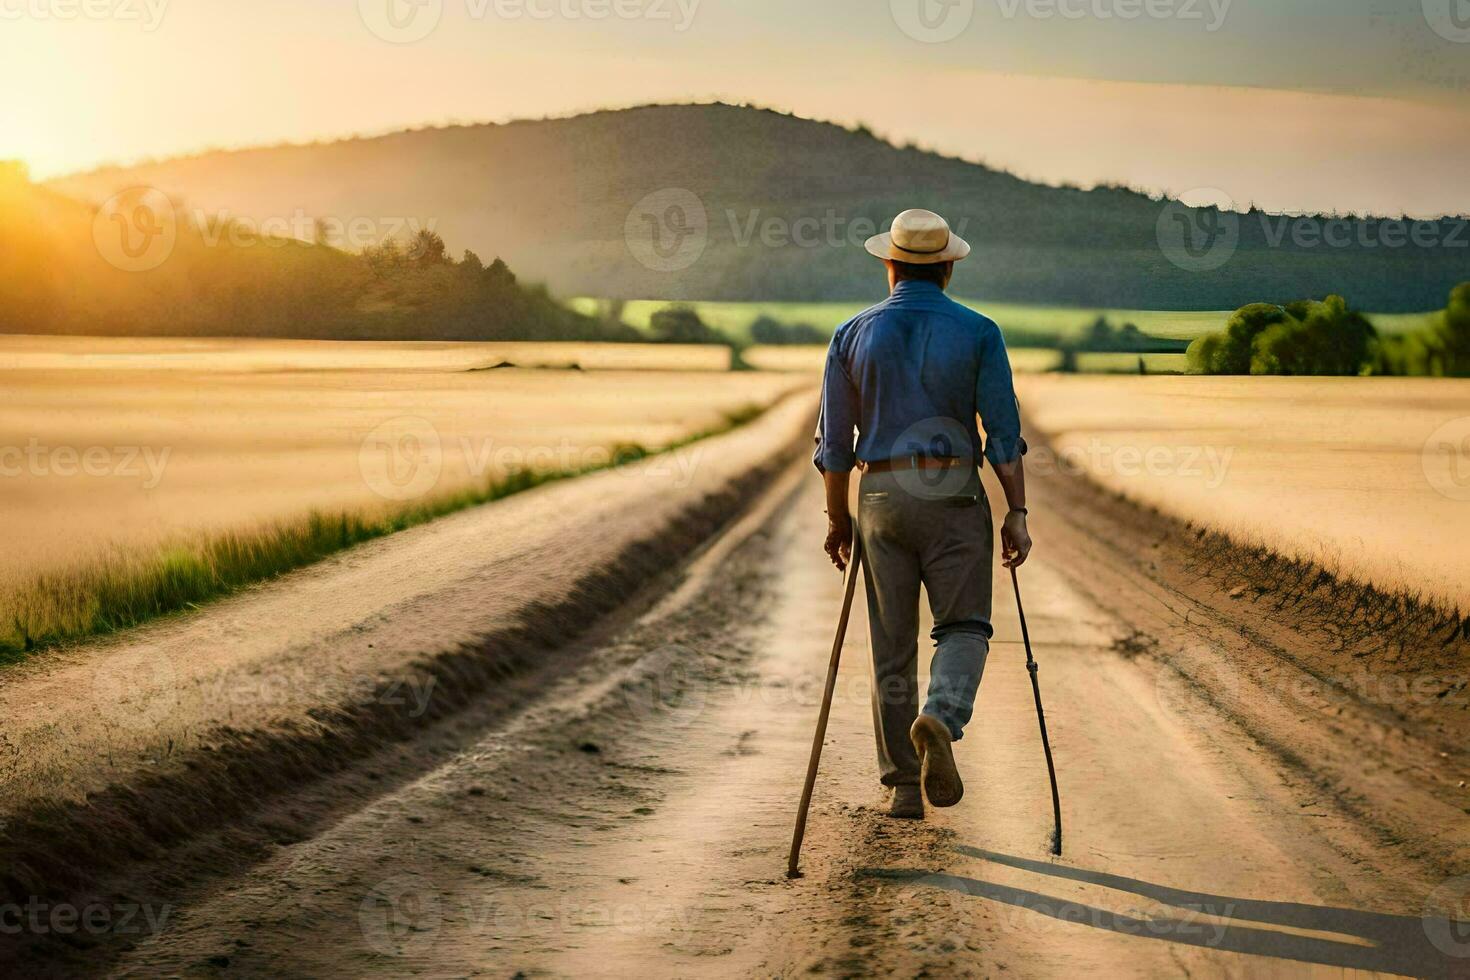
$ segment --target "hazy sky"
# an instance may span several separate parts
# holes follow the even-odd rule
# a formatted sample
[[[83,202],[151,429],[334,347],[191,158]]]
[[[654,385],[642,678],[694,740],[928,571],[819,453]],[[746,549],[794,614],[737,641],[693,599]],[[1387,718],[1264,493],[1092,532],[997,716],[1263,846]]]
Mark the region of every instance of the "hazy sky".
[[[26,159],[38,175],[212,147],[327,138],[450,120],[498,120],[652,101],[752,101],[842,122],[866,121],[880,132],[1052,181],[1116,181],[1179,193],[1202,187],[1274,208],[1470,213],[1470,0],[0,0],[0,156]]]

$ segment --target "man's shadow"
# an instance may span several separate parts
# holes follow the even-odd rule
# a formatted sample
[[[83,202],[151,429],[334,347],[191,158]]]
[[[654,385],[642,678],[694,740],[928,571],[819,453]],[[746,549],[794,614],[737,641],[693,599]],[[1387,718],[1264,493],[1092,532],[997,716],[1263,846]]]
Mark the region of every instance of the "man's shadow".
[[[1007,855],[962,845],[956,849],[962,854],[1017,869],[1126,892],[1192,913],[1184,918],[1139,917],[1041,893],[957,875],[901,869],[865,869],[861,874],[951,891],[1018,907],[1047,917],[1142,938],[1323,965],[1423,977],[1470,977],[1470,922],[1431,916],[1402,916],[1302,904],[1226,897],[1165,886],[1116,875]],[[1314,937],[1237,924],[1241,920],[1280,927],[1340,935],[1341,939]]]

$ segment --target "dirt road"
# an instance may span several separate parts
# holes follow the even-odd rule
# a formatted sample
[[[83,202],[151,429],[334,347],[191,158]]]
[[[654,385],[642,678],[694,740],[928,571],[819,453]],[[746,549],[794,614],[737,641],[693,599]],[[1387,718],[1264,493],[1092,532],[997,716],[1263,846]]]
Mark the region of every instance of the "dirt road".
[[[841,580],[820,555],[821,511],[817,483],[799,463],[746,516],[692,563],[671,592],[647,595],[570,651],[562,651],[510,709],[469,710],[332,778],[266,806],[251,819],[280,829],[278,846],[200,875],[200,856],[228,851],[228,829],[154,866],[148,889],[169,899],[166,927],[127,946],[107,946],[92,965],[120,976],[792,976],[805,974],[923,976],[1337,976],[1347,972],[1470,977],[1470,934],[1460,922],[1469,893],[1462,750],[1380,703],[1313,703],[1299,639],[1173,568],[1169,543],[1141,533],[1146,518],[1119,516],[1102,500],[1087,514],[1076,487],[1041,481],[1035,492],[1037,550],[1023,578],[1062,783],[1067,854],[1050,860],[1047,785],[1008,580],[997,579],[997,632],[974,724],[958,749],[968,796],[920,825],[888,821],[876,811],[864,616],[857,615],[843,667],[800,880],[782,875]]]

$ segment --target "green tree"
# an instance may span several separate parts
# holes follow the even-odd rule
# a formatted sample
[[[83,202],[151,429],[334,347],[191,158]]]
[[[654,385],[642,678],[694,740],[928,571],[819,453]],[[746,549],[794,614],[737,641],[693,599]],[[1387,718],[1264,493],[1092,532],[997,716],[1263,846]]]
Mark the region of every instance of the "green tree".
[[[728,344],[728,340],[718,331],[706,324],[694,308],[682,305],[671,305],[654,313],[650,320],[650,331],[655,341],[663,343],[702,344]]]
[[[387,239],[377,246],[369,246],[364,249],[363,256],[373,274],[382,279],[393,274],[404,264],[404,249],[395,239]]]
[[[1440,375],[1456,377],[1470,377],[1470,281],[1459,285],[1452,290],[1448,303],[1432,332],[1430,345],[1439,358]]]
[[[1080,339],[1078,349],[1088,351],[1110,351],[1115,349],[1115,333],[1112,326],[1105,317],[1099,315],[1086,330]]]
[[[1233,313],[1224,331],[1205,335],[1195,340],[1187,350],[1188,369],[1191,373],[1231,375],[1251,374],[1255,339],[1267,329],[1296,320],[1286,309],[1278,305],[1261,303],[1244,306]]]
[[[821,330],[809,324],[802,323],[789,325],[763,314],[751,323],[750,336],[754,343],[766,345],[819,345],[827,343],[829,337]]]
[[[501,258],[497,257],[485,270],[483,278],[487,285],[496,288],[508,289],[516,285],[517,280],[515,275]]]
[[[429,229],[420,229],[411,240],[407,251],[410,261],[421,267],[429,267],[448,263],[447,249],[443,238]]]
[[[1314,302],[1305,308],[1305,316],[1272,325],[1257,336],[1253,344],[1251,373],[1257,375],[1302,375],[1353,376],[1363,373],[1374,353],[1376,332],[1365,316],[1349,307],[1342,296],[1333,295],[1321,302]]]

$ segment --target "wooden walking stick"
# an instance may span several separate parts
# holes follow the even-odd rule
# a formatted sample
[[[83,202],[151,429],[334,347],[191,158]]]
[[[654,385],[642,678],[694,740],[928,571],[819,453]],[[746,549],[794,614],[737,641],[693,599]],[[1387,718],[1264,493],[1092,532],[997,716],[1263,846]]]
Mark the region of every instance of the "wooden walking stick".
[[[1062,827],[1059,794],[1054,763],[1046,727],[1038,678],[1039,667],[1033,656],[1029,634],[1020,592],[1016,567],[1011,567],[1011,573],[1027,660],[1027,667],[1030,677],[1050,782],[1054,817],[1054,828],[1050,841],[1052,854],[1062,855]]]
[[[846,573],[844,596],[831,653],[823,698],[820,709],[803,791],[800,803],[788,861],[787,878],[800,878],[799,859],[812,795],[817,774],[835,688],[840,658],[849,621],[861,559],[861,538],[855,533],[850,557]]]

